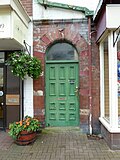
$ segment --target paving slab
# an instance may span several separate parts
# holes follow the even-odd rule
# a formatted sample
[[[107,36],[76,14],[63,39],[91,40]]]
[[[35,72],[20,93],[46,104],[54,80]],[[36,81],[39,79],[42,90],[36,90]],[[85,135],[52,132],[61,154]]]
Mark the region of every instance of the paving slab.
[[[14,142],[11,137],[9,137],[8,133],[3,131],[0,131],[0,160],[120,160],[120,151],[118,150],[110,150],[110,149],[107,145],[104,139],[88,139],[86,134],[82,134],[80,131],[79,127],[48,127],[50,128],[45,128],[41,133],[37,135],[37,140],[32,144],[24,146],[20,146],[14,143]]]

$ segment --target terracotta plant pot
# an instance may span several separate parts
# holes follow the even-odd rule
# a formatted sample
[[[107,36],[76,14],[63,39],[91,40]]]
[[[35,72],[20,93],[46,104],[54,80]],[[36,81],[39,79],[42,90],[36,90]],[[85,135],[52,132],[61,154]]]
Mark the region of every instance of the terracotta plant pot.
[[[17,138],[19,139],[16,139],[15,143],[19,145],[27,145],[34,142],[36,139],[36,132],[31,132],[23,131],[19,134],[21,135]]]

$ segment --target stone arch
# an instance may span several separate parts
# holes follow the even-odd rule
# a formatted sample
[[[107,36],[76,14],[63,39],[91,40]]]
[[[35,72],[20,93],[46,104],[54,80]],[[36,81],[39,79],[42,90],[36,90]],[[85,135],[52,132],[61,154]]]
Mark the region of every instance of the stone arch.
[[[64,40],[73,45],[74,45],[79,53],[80,55],[80,52],[87,49],[88,48],[88,44],[84,38],[80,35],[79,31],[74,33],[74,34],[69,30],[65,29],[61,31],[60,29],[55,29],[55,31],[50,31],[49,33],[49,31],[41,36],[38,42],[36,42],[37,46],[42,49],[41,52],[45,53],[47,48],[52,44],[58,41]]]

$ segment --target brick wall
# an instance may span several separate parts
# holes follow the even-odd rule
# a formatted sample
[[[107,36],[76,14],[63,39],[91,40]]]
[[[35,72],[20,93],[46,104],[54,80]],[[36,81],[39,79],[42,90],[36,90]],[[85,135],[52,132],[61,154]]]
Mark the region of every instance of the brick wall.
[[[32,0],[20,0],[23,6],[27,12],[29,16],[32,16]]]
[[[98,46],[96,44],[96,33],[94,30],[91,35],[92,37],[92,114],[93,116],[92,121],[93,129],[93,133],[99,133],[100,129],[100,123],[98,118],[100,115],[100,60]]]
[[[61,20],[51,21],[34,21],[34,27],[33,32],[34,42],[33,46],[34,52],[34,56],[36,56],[42,61],[43,69],[44,71],[45,61],[45,55],[47,47],[55,41],[61,39],[65,39],[73,44],[76,48],[78,52],[79,58],[79,83],[80,81],[79,87],[80,87],[79,91],[80,97],[79,96],[80,102],[80,124],[82,129],[86,132],[88,132],[89,128],[89,75],[89,59],[88,38],[88,23],[87,19],[81,19],[83,20],[79,20],[79,22],[75,22],[74,20],[65,20],[59,21]],[[93,83],[92,82],[93,109],[92,107],[93,114],[93,118],[92,125],[93,123],[95,129],[94,132],[98,131],[99,127],[99,123],[98,119],[99,113],[99,59],[97,47],[95,44],[93,47],[93,56],[92,55],[93,61],[92,59],[93,64],[92,69],[93,73],[92,77]],[[34,112],[35,116],[44,121],[45,101],[45,93],[44,82],[45,78],[44,73],[40,78],[40,79],[34,81]],[[40,91],[44,93],[40,96],[39,97],[36,93]],[[61,32],[62,28],[64,30]],[[94,41],[94,36],[93,39]]]
[[[101,133],[104,139],[110,148],[111,149],[116,150],[120,150],[120,133],[110,133],[101,123]]]

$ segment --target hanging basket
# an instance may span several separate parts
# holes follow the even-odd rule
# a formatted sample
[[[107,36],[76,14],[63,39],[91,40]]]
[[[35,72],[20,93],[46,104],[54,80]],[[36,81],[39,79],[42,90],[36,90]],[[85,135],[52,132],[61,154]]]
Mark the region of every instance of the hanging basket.
[[[13,74],[14,75],[21,78],[23,81],[26,77],[27,76],[28,76],[34,79],[40,78],[39,77],[42,72],[42,69],[41,62],[38,58],[27,54],[24,52],[17,51],[12,53],[11,53],[9,57],[6,62],[6,66],[7,65],[11,66],[11,71]]]
[[[22,131],[19,136],[15,141],[16,144],[21,145],[27,145],[32,143],[36,140],[36,136],[37,136],[36,132],[32,132]]]

